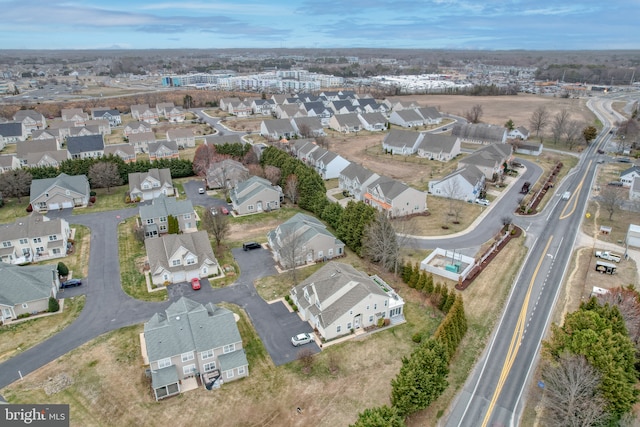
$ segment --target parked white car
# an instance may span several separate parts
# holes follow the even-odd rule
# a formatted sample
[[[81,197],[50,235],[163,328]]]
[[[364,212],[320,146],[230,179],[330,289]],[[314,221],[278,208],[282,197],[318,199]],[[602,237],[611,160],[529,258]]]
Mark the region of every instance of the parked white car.
[[[309,342],[313,341],[311,334],[307,333],[301,333],[291,338],[292,345],[296,347],[302,345],[309,343]]]
[[[479,204],[483,206],[489,206],[490,204],[490,202],[486,199],[481,199],[479,198],[475,200],[475,203]]]

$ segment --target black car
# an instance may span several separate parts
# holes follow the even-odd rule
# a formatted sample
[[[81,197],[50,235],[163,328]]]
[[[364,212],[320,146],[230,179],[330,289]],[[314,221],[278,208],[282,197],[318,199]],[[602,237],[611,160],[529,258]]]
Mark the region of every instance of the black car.
[[[246,251],[253,249],[259,249],[262,247],[259,243],[255,242],[246,242],[248,243],[243,243],[243,250]]]
[[[72,287],[81,286],[82,285],[82,281],[79,279],[70,279],[65,282],[61,283],[61,288],[68,288]]]

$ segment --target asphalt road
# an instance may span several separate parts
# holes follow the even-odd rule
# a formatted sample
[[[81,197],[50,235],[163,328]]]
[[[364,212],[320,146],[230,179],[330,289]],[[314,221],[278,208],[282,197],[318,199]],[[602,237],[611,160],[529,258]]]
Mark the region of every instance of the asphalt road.
[[[596,149],[607,143],[609,127],[605,124],[605,128],[598,138],[583,154],[575,170],[560,184],[556,194],[571,190],[572,196],[567,202],[556,196],[542,213],[531,219],[529,234],[533,239],[533,243],[509,296],[498,325],[483,355],[451,408],[446,422],[447,426],[507,426],[517,425],[524,405],[523,393],[528,385],[539,356],[541,342],[547,329],[570,259],[574,244],[589,196],[596,169]]]

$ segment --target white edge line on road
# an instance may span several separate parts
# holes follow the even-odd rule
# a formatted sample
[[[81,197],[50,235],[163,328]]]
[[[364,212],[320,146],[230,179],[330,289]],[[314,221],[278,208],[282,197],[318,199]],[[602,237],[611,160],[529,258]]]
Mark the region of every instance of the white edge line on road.
[[[483,365],[475,385],[471,394],[471,396],[461,416],[459,426],[461,426],[464,419],[479,385],[479,383],[485,369],[495,342],[499,330],[505,318],[507,308],[514,294],[516,285],[520,278],[530,256],[533,252],[539,238],[536,238],[531,248],[528,252],[517,276],[513,283],[509,296],[505,304],[498,324],[494,330],[490,345],[488,346]]]
[[[537,366],[537,362],[540,356],[540,348],[542,343],[542,339],[546,334],[549,328],[549,324],[557,302],[562,286],[557,286],[552,306],[554,309],[549,311],[540,339],[538,340],[538,344],[536,348],[536,355],[532,360],[528,369],[526,377],[515,404],[514,410],[511,415],[510,426],[514,426],[514,420],[516,413],[521,413],[518,409],[525,388],[527,388],[531,378],[531,372],[534,366]],[[588,204],[588,198],[586,203],[585,203],[582,210],[581,217],[576,234],[571,245],[571,252],[575,247],[575,243],[580,232],[580,230]],[[567,263],[564,268],[560,283],[564,283],[565,278],[569,263]],[[590,193],[597,174],[594,172],[588,192]],[[556,253],[557,254],[562,244],[560,244]],[[519,415],[517,419],[521,419]]]

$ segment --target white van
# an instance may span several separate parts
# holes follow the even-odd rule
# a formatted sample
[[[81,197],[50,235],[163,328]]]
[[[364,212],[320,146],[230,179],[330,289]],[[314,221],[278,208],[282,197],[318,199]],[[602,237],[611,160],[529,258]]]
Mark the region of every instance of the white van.
[[[562,196],[562,200],[569,200],[571,196],[571,192],[567,191],[565,192],[564,192]]]

